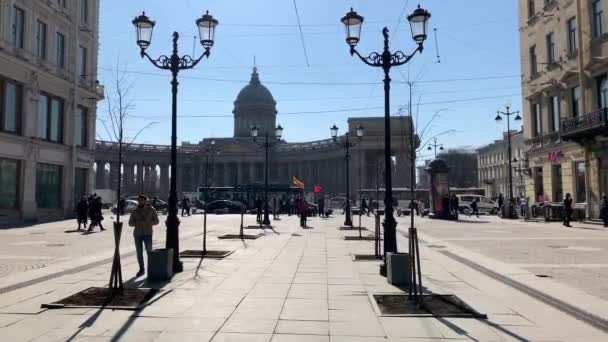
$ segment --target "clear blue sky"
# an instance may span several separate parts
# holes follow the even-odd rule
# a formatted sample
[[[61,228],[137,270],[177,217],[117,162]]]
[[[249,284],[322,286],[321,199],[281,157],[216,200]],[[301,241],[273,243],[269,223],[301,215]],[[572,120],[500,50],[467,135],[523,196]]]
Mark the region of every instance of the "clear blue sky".
[[[329,127],[335,123],[344,131],[348,116],[383,116],[382,70],[366,66],[349,54],[340,18],[352,7],[365,18],[359,50],[365,54],[382,48],[381,28],[387,25],[390,31],[392,49],[408,52],[414,49],[406,16],[413,11],[418,2],[403,0],[364,1],[297,0],[310,67],[306,61],[298,29],[293,0],[216,0],[134,1],[102,0],[101,7],[99,79],[108,85],[119,58],[121,68],[129,71],[129,78],[136,84],[130,96],[136,105],[126,129],[131,134],[152,120],[160,122],[139,136],[138,142],[168,144],[170,140],[170,89],[168,73],[154,68],[148,61],[139,58],[131,20],[143,10],[156,22],[153,40],[148,52],[155,56],[170,52],[171,33],[175,30],[181,33],[181,53],[193,54],[193,38],[197,33],[194,21],[207,9],[220,22],[211,56],[194,69],[181,72],[178,109],[180,116],[229,116],[225,117],[183,117],[178,120],[178,141],[196,142],[207,137],[230,137],[233,133],[232,104],[240,89],[248,83],[255,54],[261,79],[274,95],[279,113],[277,120],[284,128],[284,138],[290,142],[329,138]],[[437,63],[434,35],[430,36],[423,54],[416,56],[410,64],[392,71],[392,113],[408,103],[408,86],[402,83],[409,74],[416,79],[414,102],[420,102],[417,126],[424,127],[437,110],[446,109],[430,126],[424,139],[451,128],[458,132],[439,138],[448,147],[479,146],[498,138],[505,127],[497,125],[493,119],[497,110],[510,100],[516,110],[521,107],[520,68],[516,1],[468,0],[464,1],[426,0],[419,3],[432,13],[430,32],[436,27],[441,64]],[[291,84],[296,83],[372,83],[376,84],[336,85]],[[104,103],[99,103],[99,117],[106,116]],[[195,44],[195,55],[201,53],[200,44]],[[325,112],[345,109],[353,109],[346,112]],[[461,79],[480,78],[470,82]],[[97,132],[105,138],[102,129]],[[307,114],[288,113],[315,112]]]

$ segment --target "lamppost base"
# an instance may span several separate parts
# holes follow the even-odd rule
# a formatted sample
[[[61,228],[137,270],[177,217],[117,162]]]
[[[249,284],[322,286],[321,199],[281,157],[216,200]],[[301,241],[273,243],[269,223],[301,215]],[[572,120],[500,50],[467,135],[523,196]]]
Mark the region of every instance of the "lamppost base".
[[[264,218],[262,222],[263,225],[270,226],[271,224],[271,220],[270,222],[269,218]]]
[[[177,216],[177,212],[173,213],[170,213],[165,223],[167,228],[166,243],[166,249],[173,249],[173,273],[179,273],[183,271],[183,264],[179,258],[179,229],[180,221]]]
[[[387,275],[387,268],[386,263],[385,265],[384,263],[379,266],[379,274],[384,277],[388,276]]]
[[[348,217],[347,217],[344,222],[344,226],[349,226],[349,227],[353,226],[352,220]]]

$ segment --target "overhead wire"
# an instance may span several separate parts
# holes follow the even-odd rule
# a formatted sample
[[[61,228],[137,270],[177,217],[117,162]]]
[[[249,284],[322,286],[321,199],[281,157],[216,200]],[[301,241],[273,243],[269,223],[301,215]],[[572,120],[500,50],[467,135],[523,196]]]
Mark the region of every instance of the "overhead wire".
[[[293,3],[294,7],[299,30],[301,43],[303,50],[304,55],[307,66],[310,67],[310,64],[307,51],[303,32],[299,13],[296,0],[293,0]]]
[[[300,115],[323,114],[339,113],[360,111],[384,109],[384,106],[375,106],[371,107],[350,108],[331,110],[309,111],[287,112],[281,112],[276,115],[280,116],[289,115]],[[519,94],[507,94],[503,95],[472,98],[452,100],[441,101],[421,103],[418,105],[427,105],[451,103],[475,101],[489,99],[512,97]],[[227,114],[205,114],[201,115],[177,115],[181,118],[233,118],[233,115]],[[130,115],[130,117],[137,118],[160,119],[165,118],[169,118],[168,116],[160,115]]]
[[[295,81],[264,81],[264,84],[285,85],[304,85],[327,86],[348,86],[371,85],[377,85],[382,83],[382,81],[360,82],[317,82]],[[460,82],[498,79],[515,78],[520,78],[519,74],[515,75],[501,75],[477,77],[440,79],[428,80],[420,80],[416,83],[437,83]],[[228,79],[207,77],[184,75],[179,78],[186,79],[201,80],[217,82],[232,83],[237,83],[241,84],[250,82],[249,80],[241,79]],[[165,78],[170,77],[170,75],[157,72],[152,72],[129,70],[121,70],[125,73],[141,75],[165,77]],[[394,83],[403,84],[407,84],[407,81],[391,81]],[[99,68],[100,70],[113,71],[112,69],[106,68]]]

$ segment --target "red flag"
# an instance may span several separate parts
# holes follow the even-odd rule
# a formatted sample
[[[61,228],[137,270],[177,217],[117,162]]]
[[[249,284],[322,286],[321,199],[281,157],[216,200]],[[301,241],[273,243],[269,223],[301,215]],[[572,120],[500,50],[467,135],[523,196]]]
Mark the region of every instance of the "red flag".
[[[314,185],[314,192],[317,193],[321,193],[322,189],[323,188],[319,185]]]

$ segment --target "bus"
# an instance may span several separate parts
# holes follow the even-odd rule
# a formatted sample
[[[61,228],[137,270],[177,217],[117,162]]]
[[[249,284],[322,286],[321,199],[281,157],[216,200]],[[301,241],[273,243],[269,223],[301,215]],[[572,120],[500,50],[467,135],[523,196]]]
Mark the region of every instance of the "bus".
[[[264,184],[260,183],[251,183],[244,185],[239,185],[231,187],[199,187],[197,199],[200,204],[209,203],[218,200],[229,200],[242,202],[248,209],[255,208],[255,202],[256,198],[264,196]],[[273,199],[302,197],[304,194],[301,188],[284,184],[279,184],[273,183],[268,185],[268,191],[269,205],[272,205]]]

